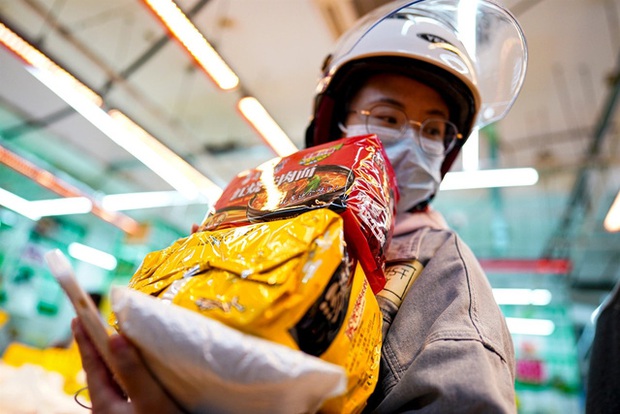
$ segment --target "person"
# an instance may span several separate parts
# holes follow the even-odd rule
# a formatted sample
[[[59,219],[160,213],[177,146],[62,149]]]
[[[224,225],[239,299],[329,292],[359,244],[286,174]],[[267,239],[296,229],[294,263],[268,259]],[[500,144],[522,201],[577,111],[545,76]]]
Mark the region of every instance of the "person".
[[[411,4],[377,21],[376,14],[369,16],[343,38],[326,62],[315,101],[314,116],[306,135],[307,145],[315,145],[335,137],[373,133],[378,136],[395,171],[400,195],[393,238],[387,253],[388,290],[396,295],[378,293],[377,297],[383,316],[383,341],[379,383],[368,403],[366,411],[380,413],[423,412],[516,412],[514,391],[515,363],[511,337],[485,274],[470,250],[429,204],[436,194],[442,179],[453,163],[471,131],[503,117],[516,97],[524,77],[527,56],[524,36],[517,22],[510,13],[492,2],[428,0]]]
[[[368,14],[343,36],[325,63],[314,103],[313,117],[306,132],[306,144],[310,146],[347,136],[377,134],[396,173],[400,196],[397,206],[394,234],[387,253],[386,272],[388,288],[377,295],[383,318],[383,342],[379,381],[364,412],[387,413],[416,412],[515,412],[514,375],[514,350],[505,320],[493,297],[490,285],[476,258],[462,240],[449,228],[440,213],[430,207],[443,177],[453,164],[471,131],[502,118],[515,100],[523,82],[527,57],[524,36],[515,18],[500,6],[487,0],[422,0],[388,4]],[[181,412],[179,408],[152,379],[141,362],[137,351],[121,336],[110,340],[114,368],[125,383],[132,405],[118,392],[80,325],[76,322],[73,329],[81,351],[94,409],[101,413]],[[158,408],[150,412],[146,403]]]
[[[592,341],[587,376],[585,406],[585,412],[589,414],[616,413],[620,411],[620,328],[618,322],[620,315],[620,281],[615,286],[600,306],[595,319],[595,335]]]

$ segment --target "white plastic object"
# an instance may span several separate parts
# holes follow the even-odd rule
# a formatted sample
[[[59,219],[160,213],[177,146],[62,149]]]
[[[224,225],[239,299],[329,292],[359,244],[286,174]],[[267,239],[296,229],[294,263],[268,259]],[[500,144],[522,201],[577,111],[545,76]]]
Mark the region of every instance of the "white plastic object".
[[[246,334],[200,314],[125,287],[113,286],[111,293],[111,303],[121,332],[138,347],[148,367],[175,400],[191,413],[203,413],[207,412],[230,413],[250,412],[254,414],[315,413],[327,399],[345,393],[347,385],[347,376],[344,368],[279,344]]]
[[[109,335],[99,312],[91,297],[86,293],[76,280],[72,266],[66,256],[58,248],[47,252],[44,256],[46,262],[52,273],[62,288],[66,293],[75,310],[76,314],[89,337],[95,346],[110,371],[114,374],[111,363],[111,357],[108,345]],[[114,375],[115,379],[121,388],[124,388],[119,380],[118,376]]]

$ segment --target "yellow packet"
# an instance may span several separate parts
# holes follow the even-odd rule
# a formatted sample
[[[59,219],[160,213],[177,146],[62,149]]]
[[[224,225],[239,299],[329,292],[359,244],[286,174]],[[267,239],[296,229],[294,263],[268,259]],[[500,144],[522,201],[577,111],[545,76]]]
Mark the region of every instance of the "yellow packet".
[[[330,399],[321,408],[320,413],[360,413],[377,385],[381,354],[382,338],[381,332],[382,326],[382,315],[376,299],[359,263],[353,277],[351,290],[344,323],[340,328],[330,347],[319,357],[324,360],[343,366],[347,374],[348,380],[347,391],[344,395]]]
[[[377,382],[381,340],[381,313],[361,267],[351,268],[344,242],[342,217],[327,209],[317,209],[291,218],[193,234],[177,241],[166,249],[149,254],[130,282],[130,287],[199,313],[242,331],[297,349],[344,367],[349,379],[346,395],[328,400],[323,407],[325,412],[352,413],[361,411]]]

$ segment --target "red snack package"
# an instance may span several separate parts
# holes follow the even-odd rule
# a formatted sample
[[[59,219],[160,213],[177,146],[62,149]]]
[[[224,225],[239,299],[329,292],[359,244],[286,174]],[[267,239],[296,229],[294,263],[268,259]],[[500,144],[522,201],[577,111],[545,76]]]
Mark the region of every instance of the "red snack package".
[[[329,208],[343,217],[345,238],[352,257],[360,262],[374,293],[380,291],[385,284],[384,269],[385,251],[393,233],[395,208],[399,196],[394,173],[381,144],[375,135],[367,135],[342,139],[299,151],[286,157],[275,158],[254,169],[241,172],[230,182],[201,225],[201,230],[212,230],[244,225],[254,222],[287,218],[317,208]]]

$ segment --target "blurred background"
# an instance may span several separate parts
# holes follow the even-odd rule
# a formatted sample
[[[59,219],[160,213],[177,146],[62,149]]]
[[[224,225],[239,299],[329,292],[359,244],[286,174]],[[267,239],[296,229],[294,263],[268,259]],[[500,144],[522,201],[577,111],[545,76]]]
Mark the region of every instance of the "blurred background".
[[[238,172],[302,147],[320,67],[339,35],[363,14],[386,2],[382,0],[176,0],[176,6],[158,14],[141,0],[0,0],[0,355],[0,406],[13,412],[82,412],[69,397],[83,384],[68,324],[74,312],[43,262],[43,253],[57,247],[71,256],[80,282],[106,313],[110,285],[126,284],[146,254],[188,234],[193,223],[200,223],[223,188]],[[609,213],[620,188],[619,130],[617,98],[620,87],[620,2],[616,0],[500,0],[519,19],[529,45],[529,66],[523,90],[507,118],[480,131],[468,144],[452,171],[466,174],[466,188],[442,188],[434,203],[482,262],[511,328],[517,355],[517,395],[521,413],[583,413],[587,372],[597,310],[620,278],[620,211]],[[497,177],[508,169],[527,169],[529,181],[512,183],[507,178],[479,189],[475,172],[489,170]],[[230,71],[220,77],[194,48],[207,40]],[[175,16],[180,23],[191,23],[188,33],[197,43],[179,40],[180,32],[163,22]],[[257,115],[264,115],[273,125],[251,124]],[[273,135],[284,147],[269,143]]]

